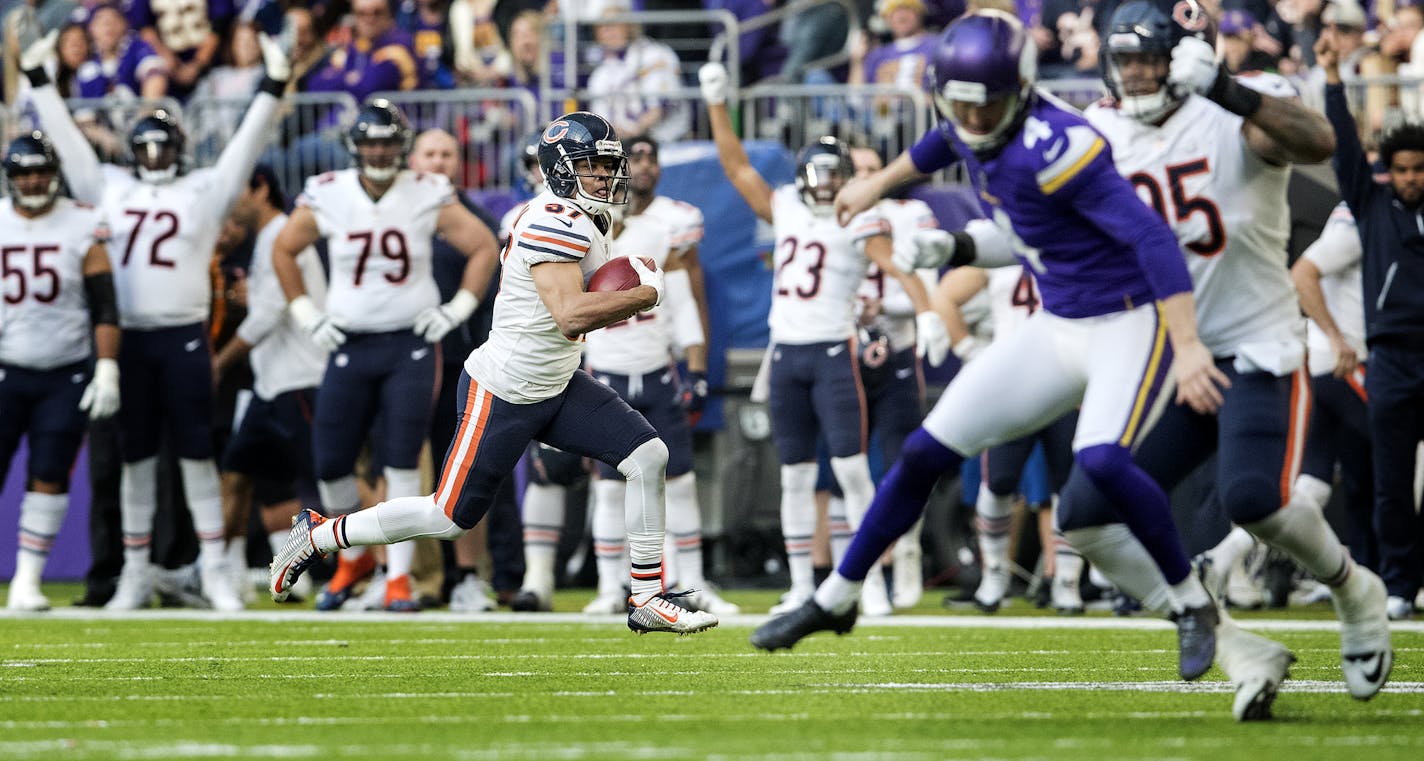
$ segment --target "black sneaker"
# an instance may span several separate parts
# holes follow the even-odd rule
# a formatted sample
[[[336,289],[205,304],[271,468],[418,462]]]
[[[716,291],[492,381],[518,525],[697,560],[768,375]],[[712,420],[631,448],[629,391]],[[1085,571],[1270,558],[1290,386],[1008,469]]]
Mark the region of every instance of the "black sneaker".
[[[824,610],[812,599],[793,611],[773,618],[754,631],[749,642],[756,648],[771,651],[783,648],[790,649],[803,638],[818,631],[833,631],[840,635],[848,633],[854,626],[857,616],[857,607],[853,606],[846,613],[837,615]]]
[[[1192,681],[1200,677],[1210,669],[1215,659],[1216,647],[1215,631],[1219,620],[1216,605],[1210,602],[1204,606],[1188,608],[1172,617],[1178,628],[1179,650],[1179,669],[1181,678],[1186,681]]]

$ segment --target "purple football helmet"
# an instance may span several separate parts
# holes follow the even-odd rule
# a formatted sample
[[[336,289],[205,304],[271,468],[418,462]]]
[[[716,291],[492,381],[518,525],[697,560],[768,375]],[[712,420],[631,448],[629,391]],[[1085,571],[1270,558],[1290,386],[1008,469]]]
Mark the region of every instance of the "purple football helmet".
[[[936,109],[954,128],[959,138],[976,153],[996,150],[1009,140],[1030,105],[1037,72],[1037,49],[1020,21],[1012,15],[996,10],[981,10],[958,20],[947,28],[937,45],[927,72]],[[981,106],[997,100],[1007,101],[1003,117],[989,132],[981,134],[967,129],[954,114],[953,102],[961,102]]]

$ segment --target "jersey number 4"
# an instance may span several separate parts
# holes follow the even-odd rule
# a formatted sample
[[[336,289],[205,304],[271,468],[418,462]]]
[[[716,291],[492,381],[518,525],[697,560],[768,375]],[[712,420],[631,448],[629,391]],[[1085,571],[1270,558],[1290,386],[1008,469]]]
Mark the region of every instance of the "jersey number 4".
[[[1168,222],[1182,223],[1195,214],[1204,214],[1207,229],[1207,238],[1186,243],[1186,249],[1205,257],[1215,256],[1223,251],[1226,243],[1226,234],[1218,205],[1210,199],[1202,196],[1187,197],[1184,185],[1184,178],[1209,171],[1209,165],[1205,157],[1195,160],[1165,167],[1172,201],[1174,216],[1169,216],[1163,189],[1154,177],[1144,172],[1136,172],[1128,178],[1135,187],[1142,189],[1148,193],[1152,207]]]
[[[398,229],[387,229],[378,234],[374,231],[354,232],[347,235],[347,241],[360,241],[362,246],[354,273],[354,286],[359,287],[362,283],[367,262],[375,247],[379,243],[379,252],[381,256],[399,263],[399,271],[384,273],[385,280],[393,284],[399,284],[407,278],[411,268],[409,250],[403,233]]]
[[[33,291],[34,300],[43,303],[53,302],[59,296],[60,284],[59,271],[44,261],[47,255],[58,253],[62,249],[57,245],[26,246],[0,246],[0,268],[5,286],[4,302],[11,305],[21,303]],[[25,253],[32,254],[29,260],[32,265],[27,271],[25,265]],[[13,277],[19,288],[12,290],[9,285]],[[47,282],[47,289],[42,292],[41,280]]]

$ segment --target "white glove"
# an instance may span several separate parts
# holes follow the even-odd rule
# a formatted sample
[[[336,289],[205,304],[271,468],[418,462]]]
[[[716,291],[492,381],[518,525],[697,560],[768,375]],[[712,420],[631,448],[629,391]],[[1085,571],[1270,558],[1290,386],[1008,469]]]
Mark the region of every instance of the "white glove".
[[[903,272],[909,273],[922,268],[938,269],[952,258],[956,245],[954,237],[946,231],[939,229],[922,229],[914,231],[912,247],[896,246],[892,254],[892,263]]]
[[[726,103],[728,95],[729,79],[727,70],[723,64],[715,62],[709,62],[700,67],[698,74],[702,96],[705,102],[710,105],[722,105]]]
[[[55,29],[41,36],[41,30],[32,7],[26,6],[21,9],[16,28],[17,46],[20,50],[19,63],[22,72],[40,69],[54,57],[59,30]]]
[[[468,320],[478,306],[480,300],[468,291],[461,289],[456,292],[449,302],[442,305],[425,309],[417,316],[412,331],[421,336],[429,343],[438,343],[451,331]]]
[[[950,350],[950,341],[945,324],[939,315],[932,310],[918,313],[916,317],[916,352],[918,357],[927,359],[931,366],[937,366],[943,363]]]
[[[80,409],[87,412],[92,420],[110,417],[118,411],[120,404],[119,370],[116,360],[109,358],[98,358],[96,362],[93,378],[84,391],[79,404]]]
[[[952,351],[961,361],[966,363],[972,360],[978,356],[986,346],[985,344],[972,335],[968,335],[952,346]]]
[[[660,304],[663,298],[664,288],[664,272],[657,268],[649,269],[642,261],[641,257],[635,256],[629,256],[630,264],[639,277],[640,284],[652,287],[656,292],[657,296],[653,305],[647,309],[650,309]]]
[[[287,82],[291,75],[291,63],[280,43],[263,32],[258,32],[258,39],[267,76],[276,82]]]
[[[333,351],[345,342],[346,336],[333,322],[330,316],[315,306],[308,295],[302,295],[293,300],[287,306],[294,320],[309,336],[315,345],[328,352]]]
[[[1219,66],[1213,46],[1205,41],[1195,37],[1184,37],[1172,48],[1168,83],[1180,96],[1193,92],[1200,95],[1207,95],[1212,89],[1219,74]]]

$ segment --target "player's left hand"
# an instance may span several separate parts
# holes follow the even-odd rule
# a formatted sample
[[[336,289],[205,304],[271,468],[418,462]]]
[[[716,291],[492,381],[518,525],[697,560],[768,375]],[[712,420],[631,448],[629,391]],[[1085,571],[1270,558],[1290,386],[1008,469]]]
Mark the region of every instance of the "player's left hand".
[[[691,371],[684,383],[681,393],[681,404],[688,417],[689,425],[696,425],[702,416],[709,394],[709,386],[705,372]]]
[[[461,289],[446,303],[436,307],[427,308],[418,314],[412,330],[430,344],[438,343],[451,331],[468,320],[478,306],[478,299],[468,291]]]
[[[96,362],[93,378],[84,391],[79,404],[80,409],[87,412],[92,420],[110,417],[118,411],[120,404],[119,370],[116,360],[109,358],[99,358]]]
[[[1180,404],[1186,403],[1199,414],[1213,414],[1218,411],[1224,400],[1222,390],[1231,386],[1229,378],[1217,367],[1210,351],[1199,340],[1177,352],[1173,367],[1177,381],[1176,401]]]
[[[933,309],[916,314],[916,348],[917,356],[927,359],[931,366],[937,366],[943,363],[951,348],[951,344],[946,327],[941,317]]]
[[[258,32],[258,39],[264,63],[266,76],[278,82],[287,82],[291,75],[291,62],[279,42],[263,32]]]
[[[1169,86],[1174,87],[1179,94],[1194,92],[1200,95],[1207,95],[1213,88],[1218,77],[1222,74],[1212,45],[1201,39],[1194,37],[1184,37],[1172,48],[1168,82]]]
[[[650,269],[642,261],[642,257],[636,256],[627,257],[632,267],[639,277],[641,285],[652,287],[656,293],[656,298],[653,304],[647,308],[651,309],[660,304],[663,298],[665,276],[661,269],[654,268]]]

